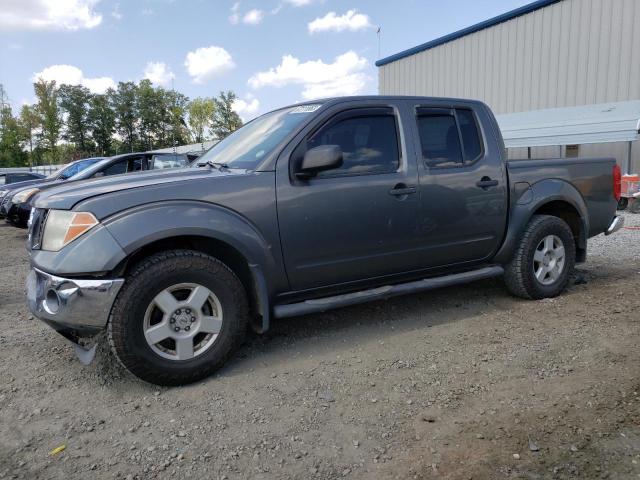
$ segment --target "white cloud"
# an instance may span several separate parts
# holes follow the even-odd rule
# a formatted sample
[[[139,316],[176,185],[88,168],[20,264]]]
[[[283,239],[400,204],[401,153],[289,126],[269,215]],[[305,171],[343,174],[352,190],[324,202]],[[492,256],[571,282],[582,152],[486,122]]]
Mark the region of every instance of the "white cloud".
[[[32,79],[33,82],[40,80],[50,81],[55,80],[57,85],[67,84],[72,85],[81,85],[87,87],[92,93],[103,93],[109,88],[115,88],[115,81],[110,77],[101,77],[89,78],[85,77],[81,69],[75,66],[62,64],[60,65],[52,65],[35,74]]]
[[[120,4],[118,3],[116,3],[113,10],[112,9],[111,15],[114,19],[119,20],[121,20],[123,16],[122,15],[119,10]]]
[[[259,100],[249,93],[244,99],[238,98],[234,101],[232,106],[233,110],[245,119],[244,117],[247,116],[250,118],[254,116],[257,112],[259,110],[260,104]]]
[[[244,16],[242,21],[246,24],[252,25],[256,25],[262,22],[264,14],[263,10],[256,9],[252,9],[247,12]]]
[[[100,0],[3,0],[0,10],[0,30],[67,30],[90,29],[99,25],[102,21],[102,15],[94,11],[94,7]]]
[[[264,11],[259,9],[252,9],[248,11],[243,15],[240,13],[241,2],[235,2],[231,8],[231,12],[228,18],[231,24],[236,25],[241,22],[247,25],[257,25],[261,23],[264,17]]]
[[[147,62],[144,72],[144,78],[148,79],[154,84],[159,86],[166,87],[170,85],[172,80],[175,76],[168,66],[163,62]]]
[[[357,13],[357,10],[349,10],[343,15],[339,16],[333,11],[328,13],[323,17],[317,18],[308,24],[308,29],[311,34],[312,33],[327,31],[333,31],[340,32],[345,30],[354,31],[371,28],[373,27],[367,14]]]
[[[296,7],[299,7],[308,5],[312,3],[314,1],[312,0],[285,0],[286,2]]]
[[[331,63],[325,63],[321,60],[313,60],[301,63],[300,60],[290,55],[283,56],[280,65],[267,71],[257,73],[249,79],[249,84],[252,88],[257,89],[266,86],[281,87],[294,84],[303,85],[302,96],[306,99],[311,99],[334,96],[352,95],[361,94],[370,79],[363,71],[367,66],[368,61],[351,50],[339,56]]]
[[[231,9],[231,13],[229,17],[229,22],[234,25],[238,24],[240,20],[239,7],[240,9],[240,2],[235,2],[232,7]]]
[[[185,66],[194,83],[203,83],[236,67],[231,56],[224,48],[216,46],[200,47],[186,55]]]

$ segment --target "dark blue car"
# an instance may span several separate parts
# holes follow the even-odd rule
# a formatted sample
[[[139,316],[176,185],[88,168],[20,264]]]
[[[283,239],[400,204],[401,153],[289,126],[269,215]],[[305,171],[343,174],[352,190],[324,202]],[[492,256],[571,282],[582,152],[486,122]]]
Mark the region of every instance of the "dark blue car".
[[[11,205],[11,201],[15,193],[28,187],[37,187],[41,185],[58,181],[64,181],[70,178],[86,168],[96,163],[105,157],[95,157],[75,161],[58,170],[47,177],[7,184],[0,188],[0,218],[4,218],[8,215]]]

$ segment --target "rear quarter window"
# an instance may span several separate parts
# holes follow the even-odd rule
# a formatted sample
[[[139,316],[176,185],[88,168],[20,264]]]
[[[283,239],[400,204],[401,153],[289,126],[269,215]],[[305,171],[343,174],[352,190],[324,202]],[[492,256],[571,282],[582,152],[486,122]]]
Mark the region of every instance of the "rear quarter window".
[[[481,155],[483,150],[482,143],[478,126],[474,113],[470,110],[466,109],[457,109],[456,113],[460,129],[460,132],[464,149],[464,158],[465,162],[473,162]]]

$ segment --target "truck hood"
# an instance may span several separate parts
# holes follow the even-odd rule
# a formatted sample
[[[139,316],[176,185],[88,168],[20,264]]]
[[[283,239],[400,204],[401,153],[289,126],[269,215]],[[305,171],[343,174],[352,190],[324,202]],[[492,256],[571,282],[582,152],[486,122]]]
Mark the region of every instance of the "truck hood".
[[[171,169],[155,171],[148,171],[84,180],[67,182],[39,193],[34,202],[34,207],[41,208],[70,209],[80,201],[93,197],[126,190],[142,188],[162,184],[195,180],[213,176],[219,177],[244,174],[245,170],[235,170],[223,171],[208,167],[194,168]]]

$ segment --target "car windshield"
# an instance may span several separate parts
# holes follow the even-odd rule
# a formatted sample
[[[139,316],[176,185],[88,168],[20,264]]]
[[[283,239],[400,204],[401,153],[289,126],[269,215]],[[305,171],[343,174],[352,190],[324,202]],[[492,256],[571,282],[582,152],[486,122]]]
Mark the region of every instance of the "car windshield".
[[[100,158],[93,158],[79,161],[72,163],[60,169],[47,177],[47,179],[59,179],[66,180],[93,164],[102,159]]]
[[[74,173],[70,179],[71,180],[76,180],[85,179],[91,177],[96,171],[100,170],[103,166],[108,164],[111,162],[110,158],[103,158],[93,162],[90,164]],[[85,168],[90,167],[92,168]]]
[[[273,111],[255,119],[221,141],[195,161],[194,166],[203,165],[209,162],[223,165],[230,168],[253,170],[292,132],[296,129],[314,112],[322,105],[319,104],[310,104]]]

